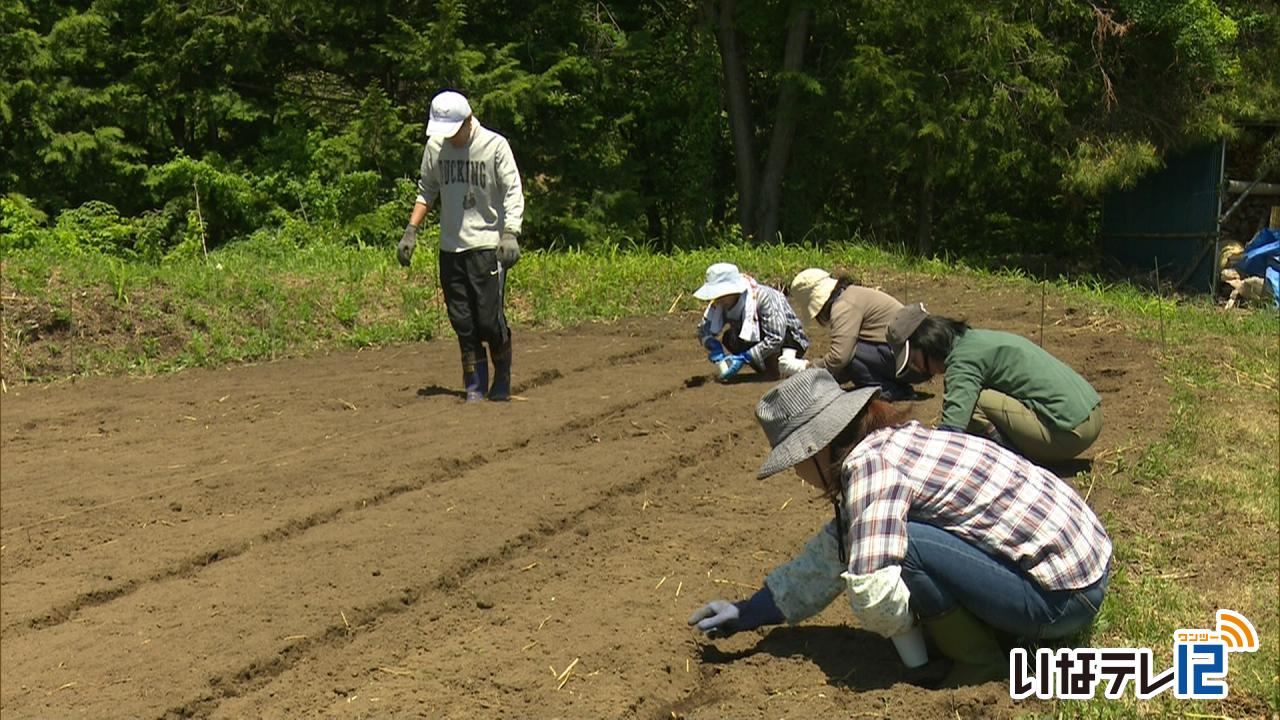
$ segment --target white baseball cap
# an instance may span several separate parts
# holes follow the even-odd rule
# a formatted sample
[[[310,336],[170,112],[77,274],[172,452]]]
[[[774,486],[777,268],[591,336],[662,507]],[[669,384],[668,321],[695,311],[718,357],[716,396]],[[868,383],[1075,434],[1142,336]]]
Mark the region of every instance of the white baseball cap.
[[[717,263],[707,267],[705,283],[694,292],[694,297],[700,300],[711,300],[726,295],[742,293],[748,289],[749,283],[739,270],[736,265],[729,263]]]
[[[466,120],[472,113],[469,103],[463,95],[454,91],[445,91],[436,95],[432,100],[429,113],[429,120],[426,131],[427,136],[436,136],[451,137],[456,134]]]

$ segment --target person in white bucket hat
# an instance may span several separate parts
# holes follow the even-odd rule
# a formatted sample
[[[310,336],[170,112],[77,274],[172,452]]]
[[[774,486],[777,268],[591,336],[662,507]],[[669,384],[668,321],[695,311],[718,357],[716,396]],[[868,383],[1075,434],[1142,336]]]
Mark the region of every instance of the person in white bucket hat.
[[[797,274],[788,287],[787,295],[804,323],[814,323],[829,328],[830,342],[828,351],[820,358],[810,358],[810,366],[828,370],[840,383],[850,383],[855,387],[880,387],[882,399],[893,401],[914,399],[915,395],[911,383],[926,379],[913,373],[899,379],[892,349],[885,338],[889,323],[902,305],[897,299],[879,290],[859,285],[848,274],[837,278],[821,268],[809,268]]]
[[[832,501],[835,517],[808,542],[800,554],[768,573],[758,593],[743,601],[712,600],[694,612],[687,622],[713,639],[771,624],[800,622],[817,614],[844,593],[861,628],[888,638],[909,635],[918,618],[942,654],[954,662],[943,684],[956,687],[999,679],[1008,669],[1007,655],[996,637],[995,630],[1032,641],[1065,637],[1087,627],[1101,607],[1109,579],[1112,543],[1097,516],[1068,483],[1011,451],[977,436],[928,428],[915,421],[899,424],[893,406],[877,398],[877,387],[845,392],[827,370],[807,369],[774,387],[758,403],[755,414],[772,448],[757,474],[762,479],[789,468]]]
[[[524,199],[519,171],[507,138],[479,124],[465,96],[453,91],[444,91],[432,98],[426,134],[429,138],[423,154],[416,200],[408,224],[397,247],[397,259],[403,266],[410,267],[420,225],[438,199],[440,225],[439,278],[448,315],[460,347],[466,403],[509,400],[511,392],[512,341],[504,310],[506,274],[519,261]],[[490,386],[490,358],[493,362],[493,382]]]
[[[806,366],[803,357],[810,344],[801,323],[782,293],[775,289],[758,283],[749,275],[740,272],[735,264],[721,262],[708,266],[704,284],[693,293],[695,298],[709,302],[697,330],[698,341],[708,351],[708,360],[719,367],[718,377],[723,382],[737,374],[741,368],[747,365],[771,378],[788,377]]]

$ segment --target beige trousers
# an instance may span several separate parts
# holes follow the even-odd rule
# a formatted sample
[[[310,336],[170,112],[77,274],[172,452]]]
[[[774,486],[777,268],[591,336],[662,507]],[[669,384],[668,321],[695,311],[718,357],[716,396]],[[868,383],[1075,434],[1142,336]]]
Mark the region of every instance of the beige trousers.
[[[1096,407],[1080,425],[1071,430],[1061,430],[1048,425],[1035,412],[1012,397],[991,389],[981,391],[968,431],[981,436],[988,425],[994,425],[1019,453],[1039,464],[1058,462],[1074,458],[1093,444],[1101,432],[1101,406]]]

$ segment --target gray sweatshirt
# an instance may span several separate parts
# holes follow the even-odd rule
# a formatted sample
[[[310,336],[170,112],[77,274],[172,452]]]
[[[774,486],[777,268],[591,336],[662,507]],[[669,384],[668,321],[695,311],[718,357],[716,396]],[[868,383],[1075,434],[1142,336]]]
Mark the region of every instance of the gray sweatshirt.
[[[417,201],[431,207],[439,199],[441,252],[458,252],[496,247],[503,232],[521,233],[524,204],[521,178],[509,144],[505,137],[484,127],[473,116],[470,140],[465,147],[455,147],[443,137],[430,137],[423,154]]]

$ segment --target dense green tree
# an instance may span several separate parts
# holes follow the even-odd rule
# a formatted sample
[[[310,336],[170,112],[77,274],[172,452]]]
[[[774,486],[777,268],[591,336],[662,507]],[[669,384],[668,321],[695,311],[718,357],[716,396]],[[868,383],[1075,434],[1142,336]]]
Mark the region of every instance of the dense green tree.
[[[309,223],[355,242],[385,242],[409,207],[429,98],[446,87],[467,93],[482,121],[510,137],[529,192],[526,242],[535,247],[635,241],[665,248],[703,243],[733,233],[768,241],[846,237],[856,232],[930,252],[988,253],[1021,250],[1046,237],[1055,251],[1087,247],[1100,195],[1160,167],[1166,154],[1236,133],[1237,124],[1280,120],[1280,15],[1270,0],[964,0],[809,3],[799,0],[634,0],[624,3],[549,0],[521,5],[495,0],[442,0],[432,3],[186,0],[0,0],[0,194],[24,243],[39,237],[38,227],[91,235],[82,245],[159,257],[178,244],[226,242],[265,226]],[[1265,167],[1280,166],[1280,140],[1264,149]]]

